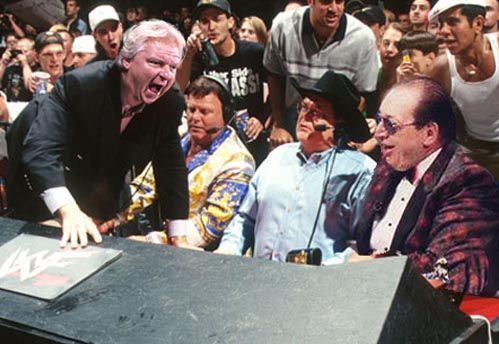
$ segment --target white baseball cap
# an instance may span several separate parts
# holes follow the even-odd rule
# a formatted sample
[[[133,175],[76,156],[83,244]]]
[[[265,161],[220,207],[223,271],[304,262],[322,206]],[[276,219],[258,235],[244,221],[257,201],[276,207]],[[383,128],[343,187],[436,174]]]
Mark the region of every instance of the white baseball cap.
[[[429,20],[432,22],[438,19],[439,15],[455,6],[466,5],[471,5],[480,6],[485,8],[486,6],[485,0],[439,0],[433,7],[429,13]]]
[[[73,53],[97,53],[96,49],[95,48],[96,42],[93,36],[91,35],[84,35],[75,38],[73,43],[72,50]]]
[[[102,5],[93,9],[89,14],[89,22],[92,33],[98,25],[107,20],[120,21],[118,14],[114,8],[110,5]]]

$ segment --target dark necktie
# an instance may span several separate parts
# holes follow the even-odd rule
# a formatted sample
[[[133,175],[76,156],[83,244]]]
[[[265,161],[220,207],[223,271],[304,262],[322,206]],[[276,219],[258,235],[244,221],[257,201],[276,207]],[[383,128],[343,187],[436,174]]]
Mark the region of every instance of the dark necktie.
[[[414,183],[416,180],[416,169],[417,168],[413,167],[403,173],[403,174],[411,184],[415,184]]]

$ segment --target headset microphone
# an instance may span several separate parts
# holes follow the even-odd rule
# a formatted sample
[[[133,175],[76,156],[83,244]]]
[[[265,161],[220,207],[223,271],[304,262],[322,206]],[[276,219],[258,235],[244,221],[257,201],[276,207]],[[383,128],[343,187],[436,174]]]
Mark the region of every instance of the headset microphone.
[[[212,135],[210,134],[214,134],[220,130],[224,128],[222,127],[213,127],[205,130],[206,133]]]
[[[315,132],[316,131],[323,132],[329,129],[333,129],[332,128],[331,126],[327,126],[326,124],[318,124],[314,125],[314,127]]]

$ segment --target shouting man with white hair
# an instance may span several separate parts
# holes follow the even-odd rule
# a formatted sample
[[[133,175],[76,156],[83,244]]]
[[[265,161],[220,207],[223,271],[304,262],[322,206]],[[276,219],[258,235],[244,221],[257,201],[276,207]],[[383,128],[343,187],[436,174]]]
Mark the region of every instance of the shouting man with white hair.
[[[171,89],[175,81],[176,70],[184,55],[185,41],[181,33],[171,25],[161,21],[144,21],[130,32],[116,61],[101,61],[63,75],[48,96],[36,98],[21,114],[9,134],[9,152],[14,161],[9,167],[9,203],[13,209],[13,217],[31,221],[40,221],[56,217],[62,221],[63,237],[60,245],[65,246],[69,240],[72,247],[87,245],[87,232],[97,243],[102,240],[96,225],[114,216],[129,201],[130,196],[120,197],[126,175],[132,165],[144,160],[152,162],[157,181],[156,186],[160,199],[161,212],[172,228],[182,227],[188,214],[187,172],[179,142],[177,130],[184,105],[180,91]]]

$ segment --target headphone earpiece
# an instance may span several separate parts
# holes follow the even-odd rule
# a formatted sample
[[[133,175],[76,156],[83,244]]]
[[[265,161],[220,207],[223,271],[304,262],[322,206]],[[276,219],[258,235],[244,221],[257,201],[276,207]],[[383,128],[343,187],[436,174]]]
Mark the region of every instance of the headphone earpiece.
[[[229,124],[229,123],[233,117],[234,113],[234,104],[232,95],[226,82],[220,78],[216,76],[210,75],[203,75],[203,77],[216,83],[221,87],[223,95],[221,95],[223,108],[223,115],[225,124]]]

